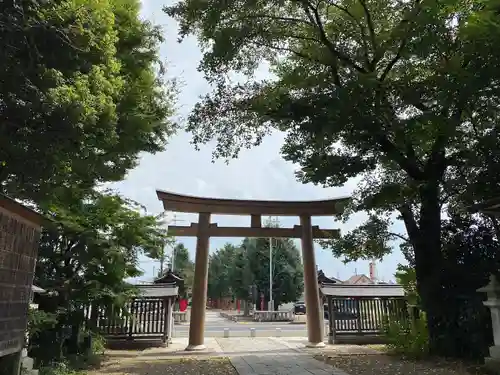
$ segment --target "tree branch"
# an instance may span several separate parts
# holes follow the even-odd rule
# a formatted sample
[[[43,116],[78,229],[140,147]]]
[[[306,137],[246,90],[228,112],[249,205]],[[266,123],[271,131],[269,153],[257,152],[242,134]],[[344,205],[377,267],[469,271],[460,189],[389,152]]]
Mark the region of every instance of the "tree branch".
[[[387,76],[395,65],[400,59],[402,54],[402,52],[406,46],[406,39],[402,41],[401,41],[400,45],[396,54],[387,65],[379,79],[380,81],[384,81]]]
[[[324,64],[324,62],[302,53],[286,47],[280,47],[260,42],[254,41],[250,42],[250,43],[260,47],[264,47],[272,49],[279,51],[286,52],[293,54],[301,58],[314,62],[321,64]]]
[[[328,2],[328,5],[333,7],[343,12],[349,16],[354,22],[360,30],[364,53],[363,52],[366,62],[367,65],[372,71],[374,67],[372,63],[369,58],[369,51],[368,46],[366,42],[367,37],[365,32],[365,28],[364,27],[359,21],[347,8],[335,3],[336,2]]]
[[[406,237],[400,234],[392,232],[387,233],[391,236],[392,236],[396,237],[406,242],[410,242],[409,238]]]
[[[364,73],[368,73],[365,69],[357,64],[351,59],[347,56],[336,49],[335,45],[331,42],[326,34],[322,21],[317,8],[312,6],[307,0],[302,0],[303,7],[304,11],[312,23],[315,24],[318,30],[320,38],[323,43],[334,56],[359,72]]]
[[[302,23],[314,27],[315,25],[309,21],[300,18],[288,17],[277,16],[266,14],[254,14],[250,15],[246,15],[242,17],[234,19],[237,21],[242,21],[248,19],[257,19],[262,18],[277,21],[279,21],[297,23]]]
[[[360,4],[362,5],[366,20],[372,45],[374,52],[377,50],[377,45],[374,26],[373,21],[365,0],[359,0]]]
[[[373,53],[373,59],[371,63],[372,67],[373,70],[377,62],[376,58],[378,49],[378,46],[376,40],[375,30],[372,18],[368,8],[366,4],[365,0],[359,0],[359,1],[363,8],[367,24],[368,27],[370,40],[372,45]]]
[[[436,138],[432,146],[430,155],[426,166],[424,172],[435,178],[439,178],[444,172],[447,166],[447,160],[445,152],[445,148],[448,141],[450,137],[448,132],[440,132]],[[460,125],[465,101],[463,98],[459,98],[456,105],[456,108],[451,118],[452,124],[455,128]]]
[[[404,34],[405,34],[400,42],[396,55],[392,58],[384,70],[379,80],[384,81],[387,76],[395,65],[400,59],[403,51],[406,46],[407,42],[407,36],[406,34],[408,31],[411,19],[411,18],[415,17],[419,14],[420,10],[419,6],[422,0],[416,0],[413,7],[409,13],[411,14],[402,20],[401,21],[396,29],[402,28],[406,29]]]
[[[406,156],[388,139],[387,135],[383,134],[379,134],[379,135],[375,137],[377,141],[380,145],[381,150],[393,159],[401,168],[407,172],[410,177],[416,180],[422,180],[424,177],[424,173],[413,160],[411,160]]]
[[[418,236],[419,238],[420,231],[414,215],[409,205],[404,203],[399,209],[409,237],[409,241],[415,249],[416,243]]]

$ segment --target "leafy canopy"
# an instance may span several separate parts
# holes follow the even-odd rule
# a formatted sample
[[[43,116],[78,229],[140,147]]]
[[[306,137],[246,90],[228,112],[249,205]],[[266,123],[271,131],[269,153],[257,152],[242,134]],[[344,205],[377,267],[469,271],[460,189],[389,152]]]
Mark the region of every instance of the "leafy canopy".
[[[179,243],[174,246],[173,251],[173,269],[174,273],[180,276],[184,280],[184,284],[186,288],[190,288],[192,286],[194,278],[194,262],[190,258],[189,252],[183,243]]]
[[[157,260],[167,240],[166,232],[154,216],[141,216],[138,204],[110,192],[102,193],[94,192],[81,201],[74,201],[72,205],[64,207],[49,207],[47,214],[52,216],[54,224],[43,232],[40,242],[36,272],[35,283],[45,289],[57,292],[59,307],[71,311],[76,304],[91,302],[120,305],[134,292],[125,279],[142,275],[138,267],[138,258],[141,253]]]
[[[185,0],[165,8],[166,12],[180,22],[180,37],[195,34],[205,50],[199,67],[215,86],[214,91],[200,100],[188,119],[188,128],[193,134],[195,145],[217,140],[214,157],[235,158],[240,149],[258,144],[267,132],[276,129],[286,133],[286,140],[281,151],[284,158],[300,165],[299,181],[339,187],[351,178],[360,178],[353,205],[346,215],[361,210],[371,211],[370,220],[349,243],[355,243],[370,231],[381,233],[389,218],[384,215],[396,211],[405,224],[411,249],[416,252],[417,273],[423,280],[427,273],[439,269],[440,225],[442,207],[453,199],[460,201],[464,193],[464,182],[484,181],[487,172],[474,147],[483,150],[498,142],[497,113],[499,94],[498,23],[495,19],[498,1],[449,0],[442,2],[427,0],[357,0],[217,1]],[[239,72],[250,77],[262,61],[269,65],[272,77],[256,82],[234,83],[229,73]],[[381,245],[372,240],[369,256],[381,257],[392,249]],[[340,247],[346,251],[349,260],[364,256],[357,247]],[[494,161],[498,156],[497,148],[490,151]],[[385,240],[391,237],[384,229]]]
[[[215,253],[210,255],[208,281],[208,296],[215,300],[222,298],[229,298],[233,297],[240,298],[246,298],[245,289],[246,284],[246,291],[253,281],[249,279],[250,276],[247,271],[246,276],[240,271],[244,269],[242,254],[239,248],[231,244],[227,243],[222,248],[217,250]]]
[[[156,217],[141,215],[139,205],[111,192],[93,192],[88,194],[82,199],[76,199],[62,206],[45,207],[45,214],[53,219],[53,224],[45,227],[40,240],[34,283],[50,292],[39,296],[40,309],[49,314],[38,324],[43,324],[43,328],[30,338],[30,349],[37,360],[49,363],[55,360],[61,360],[63,355],[79,353],[81,334],[82,330],[97,330],[98,310],[107,314],[117,314],[137,291],[126,279],[142,275],[138,262],[139,255],[143,254],[156,259],[160,256],[167,239],[165,231]],[[70,337],[63,327],[71,327]],[[83,315],[91,305],[90,316]]]
[[[286,139],[281,151],[284,158],[300,166],[297,176],[300,181],[336,187],[355,177],[359,181],[352,205],[345,215],[364,210],[370,213],[368,222],[339,242],[329,243],[350,260],[368,256],[381,257],[391,250],[390,222],[394,213],[405,225],[410,259],[414,262],[419,296],[428,318],[431,352],[446,355],[448,342],[444,339],[450,316],[444,303],[446,278],[443,271],[447,261],[442,251],[443,210],[451,214],[462,211],[469,202],[499,193],[494,163],[499,159],[500,52],[499,0],[284,0],[276,2],[257,0],[182,0],[164,10],[180,22],[180,36],[196,35],[205,52],[199,67],[215,87],[213,92],[202,98],[189,117],[187,126],[198,145],[217,140],[214,157],[232,158],[237,156],[240,149],[258,144],[267,133],[274,130],[285,131]],[[234,72],[250,77],[262,62],[267,63],[272,74],[267,80],[233,83]]]
[[[47,1],[26,0],[2,2],[0,6],[0,37],[2,41],[0,83],[0,191],[19,198],[43,201],[51,190],[53,195],[71,187],[86,189],[98,183],[121,180],[127,171],[137,164],[139,152],[160,152],[173,129],[167,118],[172,114],[172,87],[163,77],[157,50],[162,39],[159,28],[139,18],[140,4],[139,0],[69,0]]]

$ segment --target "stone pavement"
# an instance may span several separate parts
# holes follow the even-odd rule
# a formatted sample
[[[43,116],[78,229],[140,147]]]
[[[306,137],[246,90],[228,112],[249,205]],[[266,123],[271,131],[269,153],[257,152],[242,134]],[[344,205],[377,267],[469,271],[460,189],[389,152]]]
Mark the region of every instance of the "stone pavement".
[[[109,358],[117,360],[131,356],[147,361],[158,359],[191,358],[229,357],[231,362],[240,375],[357,375],[355,374],[348,374],[321,361],[314,359],[313,355],[377,354],[375,350],[355,345],[328,345],[323,349],[311,349],[305,347],[306,337],[257,337],[253,338],[245,337],[215,338],[205,338],[206,350],[201,352],[185,352],[188,342],[187,338],[176,338],[169,347],[151,347],[138,351],[119,351],[115,350],[108,353]]]
[[[225,355],[229,357],[233,365],[240,375],[349,375],[344,372],[334,368],[324,363],[313,358],[313,354],[319,354],[319,349],[305,349],[305,341],[303,338],[292,341],[275,338],[268,337],[264,338],[242,338],[216,339]]]

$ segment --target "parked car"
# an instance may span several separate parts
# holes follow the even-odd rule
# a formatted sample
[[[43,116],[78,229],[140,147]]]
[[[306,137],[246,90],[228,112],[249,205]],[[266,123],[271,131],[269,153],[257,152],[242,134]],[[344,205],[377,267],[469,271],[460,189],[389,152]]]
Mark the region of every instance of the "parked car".
[[[338,307],[334,306],[334,316],[335,320],[356,320],[358,317],[356,313],[348,309],[339,309]],[[324,304],[324,318],[329,320],[329,316],[328,305]]]
[[[294,313],[297,315],[302,315],[306,313],[306,307],[304,302],[296,302],[294,305]]]

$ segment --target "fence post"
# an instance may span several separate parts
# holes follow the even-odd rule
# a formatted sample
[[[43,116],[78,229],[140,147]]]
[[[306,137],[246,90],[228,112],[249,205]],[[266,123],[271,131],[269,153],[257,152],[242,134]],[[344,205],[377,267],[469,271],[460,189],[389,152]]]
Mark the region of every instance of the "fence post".
[[[134,312],[135,314],[135,299],[132,299],[130,307],[130,314],[128,334],[128,339],[131,340],[134,331],[135,317]]]
[[[171,307],[171,303],[170,298],[166,297],[163,299],[163,303],[165,307],[164,310],[164,317],[163,315],[164,326],[162,340],[163,343],[168,345],[168,344],[170,337],[170,330],[171,324],[170,319],[172,315],[173,314],[170,314]]]
[[[328,312],[329,310],[328,318],[329,322],[328,339],[328,344],[332,344],[331,345],[335,344],[335,315],[334,317],[335,312],[333,307],[333,303],[332,296],[328,296],[327,298],[328,302]]]
[[[361,324],[362,322],[361,315],[360,302],[360,298],[356,298],[355,300],[356,302],[357,320],[357,329],[358,333],[360,333],[362,332],[362,328]]]

